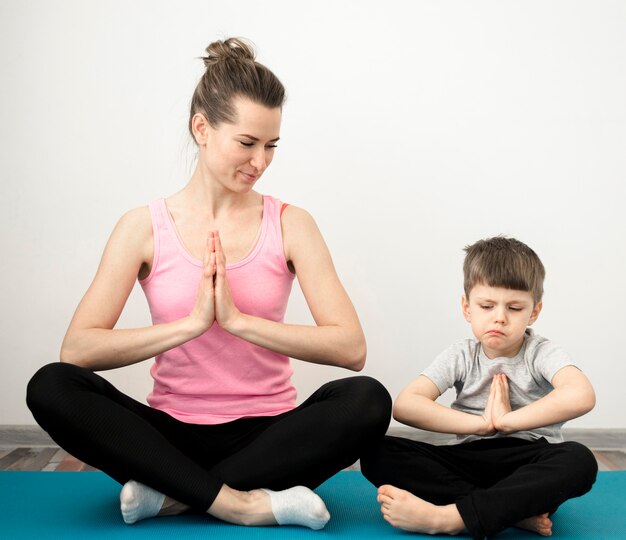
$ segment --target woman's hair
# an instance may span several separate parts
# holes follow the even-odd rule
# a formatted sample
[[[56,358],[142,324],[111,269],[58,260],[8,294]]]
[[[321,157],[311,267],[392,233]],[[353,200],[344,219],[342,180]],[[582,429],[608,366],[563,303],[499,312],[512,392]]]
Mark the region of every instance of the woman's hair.
[[[529,292],[533,295],[535,305],[542,300],[545,272],[544,266],[535,252],[525,244],[515,239],[499,236],[485,239],[464,248],[466,255],[463,266],[465,296],[469,298],[470,291],[477,284]]]
[[[269,108],[281,108],[285,99],[285,89],[277,77],[265,66],[255,61],[255,52],[251,45],[240,38],[229,38],[223,41],[215,41],[206,48],[207,56],[202,57],[206,69],[192,96],[189,121],[189,130],[192,136],[192,118],[197,113],[203,114],[214,129],[223,122],[230,123],[234,121],[236,113],[233,104],[233,98],[242,97]]]

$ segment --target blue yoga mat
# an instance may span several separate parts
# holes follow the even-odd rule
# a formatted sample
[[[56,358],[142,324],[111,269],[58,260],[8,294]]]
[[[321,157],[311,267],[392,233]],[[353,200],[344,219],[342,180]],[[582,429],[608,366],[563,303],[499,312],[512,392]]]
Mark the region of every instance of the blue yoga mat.
[[[119,511],[119,485],[103,473],[0,472],[0,539],[97,539],[126,538],[152,540],[214,539],[245,540],[282,539],[296,540],[334,538],[375,539],[398,538],[430,538],[394,529],[383,520],[376,502],[376,489],[357,472],[340,472],[316,490],[325,501],[332,517],[324,530],[317,531],[296,527],[245,527],[230,525],[203,515],[187,515],[146,520],[131,526],[124,524]],[[600,472],[592,491],[583,497],[566,502],[553,517],[553,538],[626,539],[626,471]],[[497,537],[504,539],[532,538],[537,540],[540,536],[515,529],[509,529]]]

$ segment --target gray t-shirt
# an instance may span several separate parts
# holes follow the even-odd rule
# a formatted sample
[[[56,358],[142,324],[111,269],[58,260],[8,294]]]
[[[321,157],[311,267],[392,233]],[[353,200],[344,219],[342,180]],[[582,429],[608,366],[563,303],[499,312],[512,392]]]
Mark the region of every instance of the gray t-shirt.
[[[482,349],[480,342],[472,339],[468,339],[453,345],[439,355],[429,367],[422,373],[434,383],[442,394],[453,386],[456,390],[457,396],[451,407],[463,412],[476,415],[483,415],[489,394],[493,375],[503,373],[508,377],[511,405],[513,410],[523,407],[543,397],[553,389],[551,382],[554,375],[562,368],[573,364],[568,354],[545,338],[537,335],[529,328],[526,332],[524,344],[518,354],[512,358],[501,357],[489,360]],[[545,437],[548,442],[563,442],[560,429],[563,423],[559,423],[527,431],[516,432],[509,436],[530,440]],[[491,437],[482,437],[475,435],[457,435],[456,443],[467,442],[482,438],[494,438],[504,436],[497,434]]]

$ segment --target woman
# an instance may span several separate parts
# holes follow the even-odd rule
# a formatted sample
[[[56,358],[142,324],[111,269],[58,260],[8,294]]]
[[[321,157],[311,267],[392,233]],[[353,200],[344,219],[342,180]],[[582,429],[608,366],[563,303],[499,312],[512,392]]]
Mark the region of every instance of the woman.
[[[199,148],[195,172],[183,191],[127,213],[120,219],[106,246],[98,272],[73,317],[61,348],[61,362],[43,367],[29,383],[27,402],[37,422],[67,451],[121,482],[121,511],[127,524],[156,515],[173,515],[194,508],[229,522],[247,525],[294,524],[322,529],[329,517],[322,500],[310,490],[356,460],[364,449],[384,435],[390,416],[391,399],[380,383],[368,377],[355,377],[327,383],[297,408],[288,357],[359,371],[365,363],[365,341],[357,315],[336,274],[326,245],[312,218],[304,211],[252,190],[272,160],[279,137],[284,87],[270,70],[255,61],[252,49],[243,41],[231,38],[207,47],[206,70],[193,95],[188,129]],[[122,394],[93,371],[124,367],[153,357],[154,388],[148,399],[150,408]],[[148,299],[154,325],[141,329],[113,329],[137,278]],[[295,274],[317,325],[309,326],[284,324],[283,318]]]

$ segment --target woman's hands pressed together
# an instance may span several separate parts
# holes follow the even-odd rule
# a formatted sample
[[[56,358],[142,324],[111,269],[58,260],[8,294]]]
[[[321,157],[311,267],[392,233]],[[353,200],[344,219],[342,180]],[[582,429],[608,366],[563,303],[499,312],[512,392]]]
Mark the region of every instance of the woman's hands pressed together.
[[[218,324],[225,330],[229,331],[235,324],[236,320],[240,317],[241,313],[237,308],[233,300],[231,291],[226,272],[226,260],[218,232],[214,232],[214,239],[216,268],[215,289],[215,318]]]
[[[227,331],[235,322],[241,313],[235,306],[226,274],[226,261],[218,231],[210,231],[207,236],[206,249],[196,302],[190,316],[197,324],[199,335],[210,329],[214,322]]]
[[[187,339],[193,339],[205,333],[216,323],[225,331],[254,345],[265,348],[291,358],[319,364],[338,366],[357,371],[363,368],[366,352],[366,344],[356,312],[341,283],[334,268],[330,255],[317,226],[309,214],[299,209],[289,206],[282,217],[285,262],[297,270],[298,281],[312,314],[315,324],[292,324],[264,318],[240,311],[235,303],[227,275],[225,254],[219,233],[215,230],[208,233],[201,277],[194,306],[184,319],[184,323],[192,335]]]
[[[189,316],[197,322],[200,334],[203,333],[211,327],[215,320],[215,283],[214,283],[216,272],[215,232],[211,231],[207,235],[206,250],[203,262],[202,274],[200,280],[198,293],[195,304]]]

